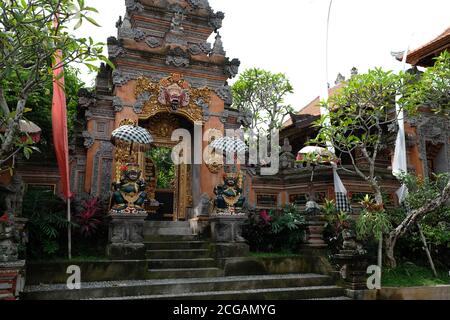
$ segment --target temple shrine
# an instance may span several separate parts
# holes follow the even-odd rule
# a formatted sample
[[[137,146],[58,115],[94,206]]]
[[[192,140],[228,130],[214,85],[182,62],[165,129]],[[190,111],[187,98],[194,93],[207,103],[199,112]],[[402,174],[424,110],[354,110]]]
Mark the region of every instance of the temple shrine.
[[[206,198],[212,199],[214,187],[222,181],[222,170],[221,165],[198,163],[193,156],[189,164],[156,166],[148,153],[136,153],[134,159],[127,159],[119,147],[114,147],[110,141],[111,132],[123,124],[136,124],[149,130],[154,140],[151,153],[170,155],[171,149],[180,142],[171,140],[173,130],[186,129],[192,139],[192,148],[205,148],[209,142],[204,136],[209,129],[214,129],[223,134],[225,129],[238,129],[244,120],[236,110],[231,108],[232,96],[227,81],[237,75],[240,63],[238,59],[228,58],[219,32],[225,15],[221,12],[214,12],[206,1],[138,1],[126,0],[126,15],[117,22],[117,37],[110,37],[107,42],[110,60],[115,64],[115,70],[103,64],[97,78],[94,92],[80,92],[79,124],[76,138],[73,142],[72,173],[72,187],[77,195],[87,194],[102,197],[109,195],[111,183],[117,180],[120,175],[120,167],[130,160],[139,164],[144,179],[147,183],[147,193],[161,204],[156,215],[161,220],[186,220],[194,215],[193,210]],[[158,170],[166,170],[165,175],[170,175],[171,181],[158,181]],[[213,45],[207,41],[213,33],[215,39]]]

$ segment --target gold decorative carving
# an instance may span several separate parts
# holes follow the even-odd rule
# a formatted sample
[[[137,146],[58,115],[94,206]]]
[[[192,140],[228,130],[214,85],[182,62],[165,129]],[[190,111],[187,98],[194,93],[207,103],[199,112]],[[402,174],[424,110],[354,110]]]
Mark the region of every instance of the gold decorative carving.
[[[206,159],[205,160],[206,165],[209,171],[214,174],[217,174],[222,170],[223,166],[223,156],[220,155],[216,153],[214,149],[213,149],[209,147],[209,152]],[[216,139],[212,138],[208,140],[208,146]]]
[[[144,103],[142,111],[139,115],[140,120],[145,120],[158,114],[163,112],[177,114],[183,116],[193,122],[199,121],[203,122],[203,110],[195,103],[201,100],[203,104],[210,104],[211,92],[209,88],[192,88],[188,82],[184,80],[182,75],[175,73],[168,77],[161,79],[159,83],[153,82],[149,79],[145,77],[138,77],[135,92],[136,99],[146,92],[150,94],[150,99]],[[171,93],[175,95],[178,91],[179,96],[171,100]],[[179,103],[179,107],[175,108],[172,100]]]
[[[173,131],[179,128],[180,124],[178,119],[172,115],[164,113],[165,114],[158,114],[151,118],[148,123],[147,130],[154,136],[161,138],[170,139]]]
[[[137,126],[137,121],[130,119],[124,119],[120,122],[119,127],[121,126],[128,125]]]

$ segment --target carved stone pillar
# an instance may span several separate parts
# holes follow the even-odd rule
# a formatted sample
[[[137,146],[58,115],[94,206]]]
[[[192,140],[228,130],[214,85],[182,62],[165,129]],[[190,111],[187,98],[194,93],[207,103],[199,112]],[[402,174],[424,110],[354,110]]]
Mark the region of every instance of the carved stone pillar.
[[[308,216],[306,220],[307,220],[307,228],[306,243],[304,247],[312,249],[323,249],[328,247],[323,238],[323,233],[325,225],[325,220],[324,216],[320,215],[318,216]]]
[[[147,214],[119,215],[112,214],[110,216],[111,220],[109,224],[109,243],[107,247],[107,257],[114,259],[121,259],[125,260],[130,259],[143,259],[145,256],[144,233],[144,224]]]

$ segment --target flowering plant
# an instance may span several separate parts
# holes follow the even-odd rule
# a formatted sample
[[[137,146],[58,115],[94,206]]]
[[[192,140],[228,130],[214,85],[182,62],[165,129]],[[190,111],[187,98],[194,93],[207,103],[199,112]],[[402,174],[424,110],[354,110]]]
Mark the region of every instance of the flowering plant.
[[[11,221],[10,221],[8,213],[4,213],[4,215],[0,217],[0,224],[4,225],[8,225],[11,224]]]

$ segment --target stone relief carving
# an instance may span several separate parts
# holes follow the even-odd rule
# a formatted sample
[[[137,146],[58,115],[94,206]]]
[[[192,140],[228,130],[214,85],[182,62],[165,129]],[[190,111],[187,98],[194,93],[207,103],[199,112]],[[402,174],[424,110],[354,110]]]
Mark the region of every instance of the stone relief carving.
[[[143,92],[142,94],[137,97],[137,100],[133,107],[134,112],[138,114],[142,113],[143,108],[145,103],[149,100],[151,95],[147,92]]]
[[[292,147],[289,142],[288,138],[284,138],[284,144],[281,149],[281,152],[279,164],[280,169],[290,169],[294,168],[295,158],[294,154],[292,152]]]
[[[88,109],[85,112],[85,117],[87,121],[88,121],[92,120],[94,116],[92,110]]]
[[[224,51],[223,43],[221,37],[219,33],[217,33],[213,47],[212,52],[213,55],[218,55],[225,56],[226,54],[225,49]]]
[[[110,58],[114,58],[113,59],[124,55],[125,54],[125,50],[120,44],[118,40],[114,37],[109,37],[107,41],[108,53]]]
[[[228,84],[225,84],[225,85],[215,90],[216,94],[224,101],[226,105],[232,105],[233,101],[231,89]]]
[[[184,19],[184,14],[180,12],[174,12],[171,23],[171,27],[170,31],[174,33],[181,34],[183,34],[184,29],[182,26]]]
[[[220,12],[214,13],[216,14],[211,15],[209,23],[210,26],[214,28],[215,32],[216,31],[222,27],[222,23],[224,18],[225,18],[225,14],[224,13],[219,11]]]
[[[125,2],[127,10],[131,12],[136,11],[143,11],[144,7],[143,6],[139,1],[140,0],[126,0]]]
[[[86,109],[92,106],[95,106],[96,102],[96,97],[95,93],[90,91],[87,89],[83,88],[78,91],[78,104],[80,108],[85,109]]]
[[[420,159],[422,160],[423,166],[424,175],[427,176],[429,175],[429,170],[427,162],[427,143],[430,143],[434,145],[442,144],[445,151],[446,160],[447,166],[450,161],[450,155],[449,134],[448,134],[450,127],[448,120],[443,117],[438,116],[434,115],[430,115],[422,113],[419,117],[417,117],[412,121],[417,128],[419,155]]]
[[[240,65],[241,63],[239,59],[238,59],[235,58],[230,61],[227,61],[224,71],[226,75],[230,78],[233,78],[238,74]]]
[[[162,40],[155,37],[150,36],[145,39],[145,43],[151,48],[156,48],[161,46],[162,42]]]
[[[92,178],[92,184],[91,195],[105,197],[109,198],[109,190],[111,185],[113,152],[113,145],[108,141],[104,141],[100,143],[100,147],[94,157],[93,173]],[[102,190],[99,189],[100,178],[101,180]],[[106,193],[102,192],[107,189]],[[100,167],[100,162],[102,164]]]
[[[146,38],[146,33],[144,31],[137,29],[133,29],[133,36],[134,40],[139,41],[137,42],[142,41]]]
[[[123,73],[121,70],[117,69],[112,72],[112,76],[113,84],[118,86],[122,86],[126,84],[128,81],[133,80],[137,78],[137,76]]]
[[[176,67],[188,67],[190,64],[190,58],[189,54],[178,47],[174,49],[170,50],[166,58],[166,64],[169,65],[173,65]]]
[[[115,112],[121,112],[123,110],[124,106],[122,99],[119,97],[115,96],[113,99],[112,104]]]
[[[203,42],[205,43],[193,43],[189,44],[189,49],[188,47],[189,52],[193,55],[209,54],[211,51],[211,44],[207,42]]]
[[[88,149],[90,149],[93,145],[95,141],[95,139],[93,135],[88,131],[84,131],[83,130],[82,135],[84,139],[84,146]]]

